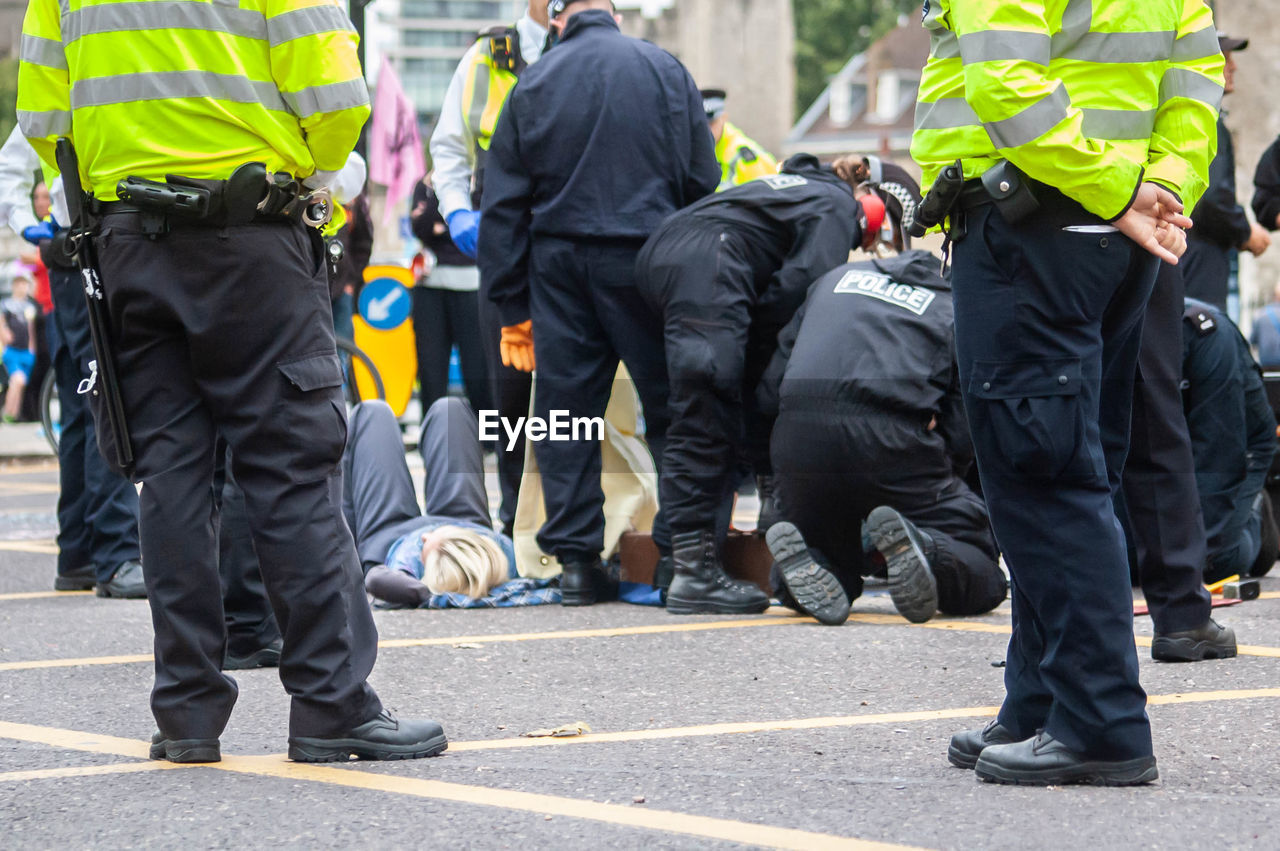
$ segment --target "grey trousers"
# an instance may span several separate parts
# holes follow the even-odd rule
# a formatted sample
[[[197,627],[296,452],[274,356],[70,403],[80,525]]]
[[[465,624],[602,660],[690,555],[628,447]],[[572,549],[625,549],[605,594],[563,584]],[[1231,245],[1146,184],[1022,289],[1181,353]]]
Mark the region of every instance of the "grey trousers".
[[[389,406],[379,400],[358,404],[349,416],[347,446],[344,455],[344,512],[354,536],[363,571],[384,562],[392,543],[434,518],[469,521],[491,527],[477,419],[465,400],[446,396],[433,402],[423,419],[420,441],[424,463],[424,511],[419,509],[396,418]]]

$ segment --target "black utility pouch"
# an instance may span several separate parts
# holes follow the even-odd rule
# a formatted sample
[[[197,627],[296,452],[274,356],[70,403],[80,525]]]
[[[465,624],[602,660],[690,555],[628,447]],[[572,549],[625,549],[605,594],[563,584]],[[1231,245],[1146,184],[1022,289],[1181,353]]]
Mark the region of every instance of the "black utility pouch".
[[[1005,221],[1010,224],[1015,224],[1038,210],[1040,205],[1033,192],[1025,175],[1008,161],[1002,161],[982,174],[981,181]]]

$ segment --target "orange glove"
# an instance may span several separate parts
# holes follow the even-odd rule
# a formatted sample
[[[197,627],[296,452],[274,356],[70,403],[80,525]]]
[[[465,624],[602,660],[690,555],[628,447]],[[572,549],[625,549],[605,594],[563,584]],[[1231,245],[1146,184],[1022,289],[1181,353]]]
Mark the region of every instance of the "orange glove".
[[[500,348],[500,353],[503,364],[523,372],[532,372],[535,368],[534,348],[531,324],[531,320],[527,320],[522,323],[511,326],[506,326],[501,329]]]

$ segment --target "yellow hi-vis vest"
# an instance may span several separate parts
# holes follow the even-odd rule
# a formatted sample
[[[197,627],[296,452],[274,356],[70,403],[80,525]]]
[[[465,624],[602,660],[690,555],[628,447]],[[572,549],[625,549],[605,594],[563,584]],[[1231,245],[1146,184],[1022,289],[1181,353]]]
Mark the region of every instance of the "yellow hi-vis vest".
[[[737,127],[726,121],[720,138],[715,147],[715,155],[722,168],[722,179],[716,191],[721,191],[763,176],[776,174],[778,170],[777,161],[763,147],[747,136]]]
[[[942,167],[962,158],[965,178],[975,177],[1003,158],[1031,177],[1055,187],[1103,219],[1114,219],[1127,208],[1141,179],[1156,182],[1177,194],[1190,211],[1207,187],[1208,166],[1216,150],[1216,119],[1223,86],[1223,62],[1211,13],[1202,0],[926,0],[923,24],[931,33],[930,56],[922,72],[910,154],[923,168],[923,186],[931,185]]]
[[[513,26],[493,28],[482,33],[464,81],[461,104],[463,119],[481,151],[487,151],[503,107],[525,64],[521,57],[518,30]]]
[[[83,185],[101,200],[115,200],[117,182],[129,175],[161,180],[170,173],[199,178],[225,179],[244,162],[262,161],[269,170],[324,178],[342,168],[370,112],[368,93],[356,53],[357,36],[337,0],[241,0],[237,3],[161,0],[97,3],[82,0],[30,0],[22,29],[17,110],[23,132],[48,166],[53,167],[55,138],[70,135],[79,155]]]

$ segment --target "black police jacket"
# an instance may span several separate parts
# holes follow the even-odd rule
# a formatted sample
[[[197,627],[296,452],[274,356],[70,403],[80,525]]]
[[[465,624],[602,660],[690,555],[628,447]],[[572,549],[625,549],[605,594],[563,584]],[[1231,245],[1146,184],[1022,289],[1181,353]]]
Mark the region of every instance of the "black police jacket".
[[[1252,208],[1259,223],[1270,230],[1278,230],[1277,220],[1280,215],[1280,139],[1276,140],[1263,154],[1255,171],[1254,180],[1255,191],[1251,203]]]
[[[1276,448],[1276,423],[1259,369],[1246,341],[1234,324],[1214,306],[1192,299],[1186,299],[1183,327],[1183,400],[1193,451],[1196,478],[1210,553],[1217,551],[1230,542],[1221,540],[1225,530],[1233,526],[1233,513],[1250,508],[1239,504],[1238,494],[1261,488]]]
[[[676,214],[663,228],[680,227],[690,222],[707,222],[745,235],[743,242],[756,275],[756,301],[752,322],[786,324],[804,299],[805,294],[816,277],[847,260],[850,251],[861,243],[860,208],[849,186],[810,154],[798,154],[786,160],[777,176],[762,177],[706,197]]]
[[[844,264],[815,280],[802,307],[779,336],[779,347],[758,389],[758,399],[764,411],[800,411],[842,419],[865,411],[900,418],[906,427],[920,432],[936,417],[935,435],[943,443],[954,469],[961,475],[972,462],[973,449],[961,397],[955,358],[952,296],[949,282],[938,275],[939,261],[927,251],[915,250],[890,258]]]
[[[1238,248],[1250,237],[1251,227],[1244,209],[1237,201],[1236,194],[1234,149],[1230,133],[1220,116],[1217,125],[1218,148],[1209,170],[1209,186],[1190,215],[1195,226],[1188,231],[1188,238],[1206,242],[1224,249]]]
[[[571,17],[558,44],[522,74],[499,118],[486,163],[478,255],[484,293],[498,305],[504,326],[528,319],[527,263],[532,239],[543,235],[572,239],[645,240],[668,215],[715,190],[721,175],[697,86],[685,68],[672,56],[649,42],[624,36],[607,10],[587,10]]]

